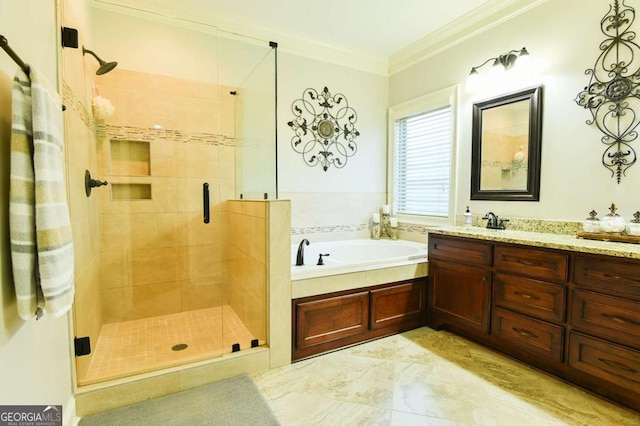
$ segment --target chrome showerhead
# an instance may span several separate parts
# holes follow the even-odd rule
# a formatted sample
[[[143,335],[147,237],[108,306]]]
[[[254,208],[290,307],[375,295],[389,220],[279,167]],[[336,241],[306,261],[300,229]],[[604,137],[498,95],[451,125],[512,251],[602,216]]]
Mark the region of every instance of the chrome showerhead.
[[[107,73],[112,70],[117,66],[117,62],[105,62],[100,58],[91,50],[87,49],[83,46],[82,50],[84,56],[87,52],[94,57],[98,61],[100,65],[96,72],[96,75],[102,75]]]

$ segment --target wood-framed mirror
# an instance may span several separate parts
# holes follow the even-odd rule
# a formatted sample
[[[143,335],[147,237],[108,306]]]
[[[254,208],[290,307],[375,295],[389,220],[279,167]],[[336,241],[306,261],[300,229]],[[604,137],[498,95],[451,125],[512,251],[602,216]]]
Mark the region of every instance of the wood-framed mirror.
[[[473,104],[471,186],[471,200],[522,201],[538,201],[540,189],[540,168],[542,121],[542,86],[537,86]]]

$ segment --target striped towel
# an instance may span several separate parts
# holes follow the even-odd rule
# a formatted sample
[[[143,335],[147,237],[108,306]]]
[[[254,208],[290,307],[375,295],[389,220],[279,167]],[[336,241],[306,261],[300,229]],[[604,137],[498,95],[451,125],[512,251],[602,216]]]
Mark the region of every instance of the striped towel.
[[[9,217],[13,274],[17,298],[17,306],[20,317],[26,320],[39,315],[43,311],[59,317],[70,309],[74,295],[74,256],[70,222],[65,189],[64,173],[61,102],[57,95],[47,89],[48,83],[32,68],[31,81],[22,70],[18,70],[13,84],[12,101],[12,120]]]

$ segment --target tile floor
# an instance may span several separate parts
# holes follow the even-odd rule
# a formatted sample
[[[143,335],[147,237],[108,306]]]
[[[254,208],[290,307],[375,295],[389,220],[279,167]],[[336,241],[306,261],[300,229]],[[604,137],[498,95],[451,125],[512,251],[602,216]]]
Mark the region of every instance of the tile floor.
[[[219,307],[197,310],[111,324],[105,324],[102,328],[86,377],[80,378],[80,385],[84,385],[160,369],[215,357],[230,352],[234,343],[240,343],[241,348],[249,348],[254,337],[244,325],[229,305]],[[186,344],[188,348],[178,351],[172,350],[173,345]]]
[[[254,380],[283,425],[403,425],[459,426],[464,425],[518,426],[575,425],[603,426],[640,425],[640,414],[619,407],[467,340],[444,331],[436,332],[426,327],[253,375]]]

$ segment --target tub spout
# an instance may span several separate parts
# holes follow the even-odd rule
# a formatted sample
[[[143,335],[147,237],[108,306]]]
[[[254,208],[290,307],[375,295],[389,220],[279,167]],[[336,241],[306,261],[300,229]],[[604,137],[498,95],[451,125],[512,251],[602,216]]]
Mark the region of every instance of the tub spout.
[[[296,260],[296,266],[300,266],[304,265],[304,244],[308,245],[311,243],[305,238],[303,239],[302,239],[298,247],[297,255]]]

